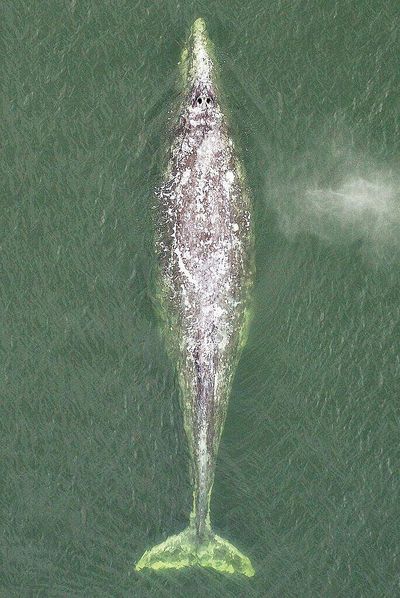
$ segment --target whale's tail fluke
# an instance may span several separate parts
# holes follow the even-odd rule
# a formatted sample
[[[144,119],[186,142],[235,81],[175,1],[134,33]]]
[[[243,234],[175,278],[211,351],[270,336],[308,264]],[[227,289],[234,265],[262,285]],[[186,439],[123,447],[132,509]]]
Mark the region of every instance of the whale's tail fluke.
[[[165,541],[146,551],[134,567],[138,571],[148,567],[155,570],[172,569],[179,569],[191,566],[200,566],[213,569],[222,573],[238,573],[249,577],[254,575],[254,569],[249,558],[244,555],[231,543],[216,535],[211,534],[201,543],[196,536],[192,527],[188,528],[179,534],[168,537]]]

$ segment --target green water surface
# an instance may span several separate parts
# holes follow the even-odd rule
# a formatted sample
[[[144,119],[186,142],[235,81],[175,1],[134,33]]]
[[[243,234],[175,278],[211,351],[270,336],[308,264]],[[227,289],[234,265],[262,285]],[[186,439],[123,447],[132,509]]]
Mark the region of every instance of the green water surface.
[[[0,596],[5,597],[318,597],[395,597],[400,595],[399,458],[400,322],[399,1],[275,1],[41,1],[14,1],[1,4],[1,94],[0,297],[1,301],[0,422]],[[190,25],[198,15],[205,18],[220,63],[222,86],[231,115],[232,135],[241,147],[255,212],[257,274],[254,295],[254,319],[236,377],[219,456],[212,501],[213,527],[251,557],[256,573],[251,580],[198,569],[161,573],[133,571],[133,564],[147,548],[186,527],[191,504],[187,451],[178,404],[178,381],[163,348],[154,309],[153,190],[160,181],[173,108],[179,102],[177,61]]]

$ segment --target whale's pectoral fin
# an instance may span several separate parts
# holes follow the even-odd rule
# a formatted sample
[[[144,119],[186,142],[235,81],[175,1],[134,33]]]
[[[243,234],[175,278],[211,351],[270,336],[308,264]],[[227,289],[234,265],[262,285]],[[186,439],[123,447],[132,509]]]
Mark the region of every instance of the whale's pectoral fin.
[[[213,535],[200,544],[196,540],[191,527],[179,534],[172,536],[162,543],[145,552],[134,568],[139,571],[145,568],[150,568],[156,570],[168,569],[172,568],[177,569],[196,565],[213,569],[222,573],[238,573],[248,576],[254,576],[254,570],[248,557],[243,554],[231,543],[218,536]]]

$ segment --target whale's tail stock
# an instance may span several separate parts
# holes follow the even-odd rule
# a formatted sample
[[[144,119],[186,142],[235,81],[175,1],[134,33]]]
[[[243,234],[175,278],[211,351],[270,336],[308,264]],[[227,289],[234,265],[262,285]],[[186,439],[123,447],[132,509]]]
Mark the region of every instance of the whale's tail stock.
[[[211,533],[200,542],[193,527],[190,526],[180,533],[169,537],[163,542],[146,551],[134,567],[137,571],[147,568],[155,570],[172,569],[179,569],[192,566],[199,566],[213,569],[219,572],[231,574],[238,573],[250,577],[254,575],[254,569],[249,558],[244,555],[230,542],[218,536]]]

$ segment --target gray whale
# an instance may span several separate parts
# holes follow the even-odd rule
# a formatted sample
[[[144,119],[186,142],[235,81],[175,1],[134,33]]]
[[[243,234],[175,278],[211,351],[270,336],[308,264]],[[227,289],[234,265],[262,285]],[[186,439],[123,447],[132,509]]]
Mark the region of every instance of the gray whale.
[[[210,499],[219,444],[225,420],[232,380],[245,338],[248,318],[249,293],[254,273],[251,207],[243,175],[221,106],[212,46],[202,19],[197,19],[192,27],[188,45],[182,53],[181,68],[184,81],[184,98],[170,153],[170,159],[164,181],[158,193],[161,217],[156,243],[160,267],[159,297],[168,350],[177,367],[181,390],[181,404],[190,453],[193,490],[193,507],[188,528],[144,553],[136,566],[137,571],[147,567],[155,569],[178,568],[199,564],[226,573],[238,572],[248,576],[255,574],[250,560],[232,544],[213,533],[210,520]]]

